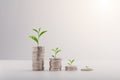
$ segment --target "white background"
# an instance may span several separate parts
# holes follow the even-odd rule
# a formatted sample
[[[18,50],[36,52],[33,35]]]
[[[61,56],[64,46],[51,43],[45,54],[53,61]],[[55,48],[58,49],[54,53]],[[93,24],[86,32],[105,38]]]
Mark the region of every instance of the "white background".
[[[35,46],[34,42],[27,37],[30,35],[35,33],[32,30],[33,27],[42,27],[43,30],[48,30],[48,31],[41,39],[41,45],[46,47],[45,59],[47,59],[51,57],[52,51],[51,53],[51,48],[58,47],[62,49],[62,53],[57,57],[61,57],[61,58],[66,60],[70,58],[73,58],[80,62],[81,61],[86,61],[84,60],[90,61],[94,60],[96,61],[100,60],[107,61],[116,61],[120,60],[120,28],[120,0],[0,0],[0,59],[31,59],[32,51],[32,47]]]

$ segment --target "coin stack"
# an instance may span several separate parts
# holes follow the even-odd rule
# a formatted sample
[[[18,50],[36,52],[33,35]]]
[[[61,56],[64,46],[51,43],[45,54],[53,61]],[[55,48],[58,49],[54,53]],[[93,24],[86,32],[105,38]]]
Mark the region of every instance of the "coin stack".
[[[75,66],[65,66],[65,71],[76,71],[77,69],[77,67]]]
[[[32,62],[33,71],[43,71],[44,69],[44,47],[39,46],[37,47],[33,47],[33,53],[32,60],[33,64]]]
[[[52,71],[61,71],[62,66],[61,63],[61,59],[57,58],[58,59],[50,59],[49,66],[50,64],[50,66],[49,70]]]

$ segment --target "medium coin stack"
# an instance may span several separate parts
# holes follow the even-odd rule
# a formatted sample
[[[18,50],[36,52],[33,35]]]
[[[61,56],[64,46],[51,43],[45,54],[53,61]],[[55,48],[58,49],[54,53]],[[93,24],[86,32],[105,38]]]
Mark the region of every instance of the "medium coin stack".
[[[33,47],[33,53],[32,60],[33,64],[32,62],[33,71],[43,71],[44,69],[44,47],[39,46],[37,47]]]
[[[77,67],[75,66],[65,66],[65,71],[76,71],[77,69]]]
[[[49,66],[50,64],[50,66],[49,70],[52,71],[61,71],[62,66],[61,63],[61,59],[57,58],[58,59],[50,59]]]

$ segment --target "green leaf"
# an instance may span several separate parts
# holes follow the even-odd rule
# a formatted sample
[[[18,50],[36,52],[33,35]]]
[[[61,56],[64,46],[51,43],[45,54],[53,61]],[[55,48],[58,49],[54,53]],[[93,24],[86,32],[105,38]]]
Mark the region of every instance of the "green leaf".
[[[71,65],[69,62],[68,65]]]
[[[89,66],[85,66],[87,70],[88,68],[89,70]]]
[[[42,31],[39,35],[39,37],[43,35],[43,34],[47,32],[48,31]]]
[[[74,60],[71,60],[71,64],[72,63],[76,60],[72,59]]]
[[[72,64],[75,60],[73,59],[69,59],[71,60],[67,60]]]
[[[60,52],[61,52],[61,50],[57,50],[56,53],[56,54]]]
[[[51,50],[55,52],[55,49],[51,49]]]
[[[57,51],[59,48],[56,48]]]
[[[33,29],[33,31],[34,31],[38,33],[40,32],[36,29]]]
[[[52,55],[53,58],[56,56]]]
[[[29,36],[29,38],[30,38],[36,42],[37,43],[38,43],[38,39],[34,36]]]
[[[71,59],[67,60],[70,62],[71,62]]]

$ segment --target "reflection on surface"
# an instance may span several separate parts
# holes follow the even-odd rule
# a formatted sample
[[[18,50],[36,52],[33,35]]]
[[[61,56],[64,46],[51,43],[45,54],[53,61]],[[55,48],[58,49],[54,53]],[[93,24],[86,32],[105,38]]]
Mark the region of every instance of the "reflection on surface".
[[[88,63],[92,64],[93,67],[94,65],[94,71],[90,71],[88,72],[82,71],[84,72],[80,71],[79,63],[77,66],[79,67],[79,70],[77,71],[64,71],[64,70],[56,72],[50,71],[52,72],[48,71],[48,65],[44,66],[46,67],[46,70],[44,71],[31,71],[31,61],[17,61],[19,60],[15,61],[2,61],[4,60],[0,61],[0,80],[120,80],[120,75],[119,77],[120,72],[120,68],[119,70],[120,65],[117,64],[120,62],[105,61],[107,62],[103,61],[95,61],[89,62],[91,61],[81,62],[81,64],[87,63],[88,65]],[[63,66],[65,65],[64,63]]]

